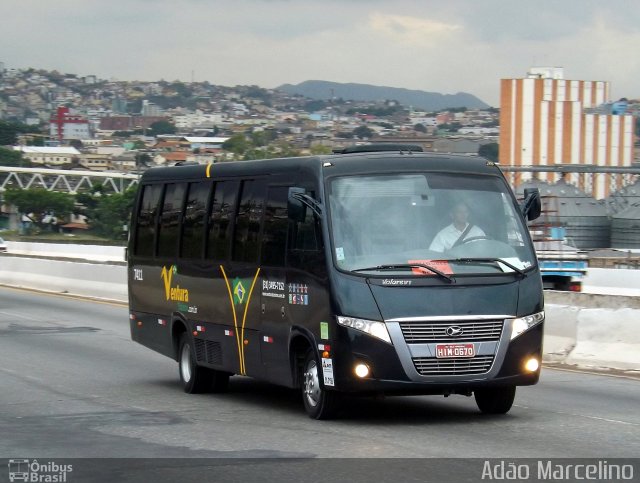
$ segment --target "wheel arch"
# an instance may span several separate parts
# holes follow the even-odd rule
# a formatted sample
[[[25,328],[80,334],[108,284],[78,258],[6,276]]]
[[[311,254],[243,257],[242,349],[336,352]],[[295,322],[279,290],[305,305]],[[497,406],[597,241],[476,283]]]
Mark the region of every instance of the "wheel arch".
[[[293,327],[291,333],[289,340],[289,360],[293,386],[297,388],[300,387],[301,381],[300,379],[301,369],[304,363],[304,358],[308,350],[317,351],[315,339],[312,333],[306,329],[299,327]]]
[[[183,333],[189,333],[188,324],[185,318],[180,314],[173,314],[172,319],[171,326],[171,330],[172,352],[174,360],[178,361],[178,355],[180,339]]]

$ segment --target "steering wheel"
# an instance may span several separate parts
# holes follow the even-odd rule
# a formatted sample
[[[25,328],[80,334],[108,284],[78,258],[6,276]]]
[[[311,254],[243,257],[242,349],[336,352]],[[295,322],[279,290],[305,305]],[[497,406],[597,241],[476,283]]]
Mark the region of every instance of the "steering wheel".
[[[482,236],[477,236],[466,238],[459,243],[459,245],[463,245],[468,243],[471,242],[483,240],[490,240],[490,238],[489,237],[485,235],[480,235]]]

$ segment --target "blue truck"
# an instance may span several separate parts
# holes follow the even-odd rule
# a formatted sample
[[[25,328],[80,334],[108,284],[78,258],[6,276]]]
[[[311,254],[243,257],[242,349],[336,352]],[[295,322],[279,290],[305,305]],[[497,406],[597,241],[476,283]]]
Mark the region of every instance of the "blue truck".
[[[543,281],[543,288],[551,290],[572,291],[580,292],[582,288],[582,283],[588,268],[588,257],[585,251],[581,251],[570,244],[566,237],[566,231],[564,227],[553,226],[543,232],[533,229],[531,231]],[[545,235],[541,239],[540,235]]]

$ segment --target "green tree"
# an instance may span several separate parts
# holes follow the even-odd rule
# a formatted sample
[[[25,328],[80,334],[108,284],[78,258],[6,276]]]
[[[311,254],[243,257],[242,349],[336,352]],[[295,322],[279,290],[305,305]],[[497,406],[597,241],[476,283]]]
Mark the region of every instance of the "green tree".
[[[137,153],[135,158],[136,162],[136,167],[140,167],[142,166],[147,167],[152,163],[153,159],[149,154],[145,153]]]
[[[130,219],[136,192],[136,188],[131,188],[122,193],[113,193],[108,195],[94,196],[94,202],[93,207],[85,211],[90,227],[94,230],[96,234],[115,240],[122,239],[125,233],[124,227],[128,225]]]
[[[116,137],[127,138],[134,134],[134,131],[116,131],[113,133],[113,137]]]
[[[448,108],[442,109],[439,111],[437,112],[443,112],[458,113],[465,112],[467,111],[467,107],[450,107]]]
[[[20,151],[15,151],[11,149],[0,147],[0,166],[24,166],[29,163],[25,160],[24,160]]]
[[[27,143],[25,143],[29,146],[37,146],[41,147],[44,146],[44,136],[36,136],[31,139],[27,139]]]
[[[325,108],[328,104],[328,102],[323,100],[308,100],[301,108],[307,112],[314,112],[319,111]]]
[[[33,214],[33,222],[40,224],[42,217],[45,213],[53,213],[59,218],[64,218],[71,214],[74,210],[74,196],[66,193],[51,191],[41,188],[33,189],[10,189],[5,192],[4,197],[6,202],[16,206],[19,212],[26,214]]]
[[[478,155],[484,157],[489,160],[494,162],[498,162],[499,158],[499,143],[488,143],[480,146],[478,153]]]
[[[375,132],[368,127],[363,125],[358,127],[353,130],[352,134],[360,139],[367,139],[372,137],[374,133]]]
[[[458,122],[453,122],[449,124],[447,123],[446,123],[439,125],[438,128],[439,131],[456,132],[461,128],[461,124]]]
[[[495,127],[499,126],[499,121],[495,119],[493,119],[482,124],[482,127]]]
[[[277,132],[271,128],[267,130],[259,131],[252,132],[250,136],[251,142],[255,147],[263,147],[268,145],[272,142],[276,140],[277,136]]]
[[[150,125],[150,136],[156,136],[166,134],[176,134],[176,129],[175,125],[170,122],[166,120],[161,120],[155,122]]]
[[[229,151],[233,153],[237,156],[242,156],[246,151],[252,147],[251,144],[244,134],[234,134],[222,144],[222,148],[226,151]]]
[[[419,123],[414,125],[414,130],[418,132],[425,133],[427,133],[427,129],[423,124]]]
[[[7,145],[14,145],[17,141],[17,135],[21,133],[38,133],[39,131],[38,127],[29,126],[23,123],[6,121],[0,120],[0,146]]]

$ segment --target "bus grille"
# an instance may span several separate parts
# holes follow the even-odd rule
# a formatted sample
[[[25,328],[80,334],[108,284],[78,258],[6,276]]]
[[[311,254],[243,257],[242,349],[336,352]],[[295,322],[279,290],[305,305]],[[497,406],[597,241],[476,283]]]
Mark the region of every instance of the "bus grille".
[[[222,365],[222,352],[220,342],[198,339],[194,339],[195,344],[196,358],[198,362],[206,362],[211,364]]]
[[[463,341],[467,342],[498,341],[501,337],[504,321],[502,320],[474,320],[470,321],[448,321],[402,322],[400,325],[406,343],[443,343]],[[453,336],[447,334],[447,329],[451,327],[457,327],[463,331],[460,335]]]
[[[493,355],[479,356],[471,358],[461,358],[443,359],[424,357],[414,358],[413,360],[415,367],[419,374],[426,376],[433,375],[465,375],[482,374],[489,371],[494,359]]]

